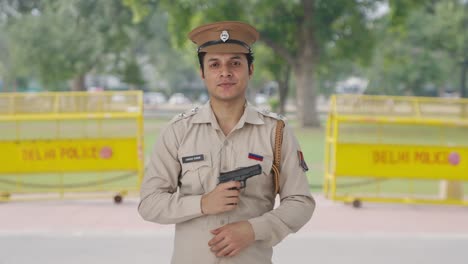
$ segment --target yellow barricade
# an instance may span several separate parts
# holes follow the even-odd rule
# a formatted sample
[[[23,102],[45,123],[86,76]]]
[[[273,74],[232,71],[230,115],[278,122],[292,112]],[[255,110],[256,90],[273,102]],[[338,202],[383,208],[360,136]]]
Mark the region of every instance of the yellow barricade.
[[[138,191],[143,175],[143,138],[142,93],[138,91],[125,91],[123,92],[68,92],[46,93],[10,93],[0,94],[0,200],[20,199],[57,199],[95,197],[113,195],[116,202],[121,202],[124,195],[131,191]]]
[[[361,206],[361,201],[407,203],[468,205],[468,201],[464,196],[468,189],[468,99],[376,96],[354,95],[336,95],[331,97],[330,109],[327,121],[326,134],[324,193],[330,199],[352,203],[356,207]]]

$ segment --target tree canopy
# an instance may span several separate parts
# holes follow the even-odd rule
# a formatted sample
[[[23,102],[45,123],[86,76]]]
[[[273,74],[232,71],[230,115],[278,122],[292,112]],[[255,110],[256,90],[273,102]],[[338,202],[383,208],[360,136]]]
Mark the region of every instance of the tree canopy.
[[[254,48],[256,55],[256,72],[252,85],[257,86],[269,81],[279,82],[282,105],[288,93],[296,95],[300,125],[317,127],[320,123],[315,105],[317,94],[333,94],[337,83],[354,75],[370,81],[366,93],[402,95],[437,95],[446,90],[460,91],[466,84],[466,70],[468,66],[468,1],[461,0],[427,1],[395,0],[248,0],[244,1],[214,0],[131,0],[109,1],[65,0],[4,0],[0,4],[0,77],[7,86],[25,79],[36,78],[49,89],[69,89],[70,79],[74,89],[84,89],[83,79],[86,74],[113,74],[134,88],[162,89],[169,93],[201,86],[194,47],[187,38],[187,34],[195,25],[222,20],[240,20],[253,24],[261,33],[260,41]]]
[[[54,1],[39,1],[34,5],[28,5],[28,7],[18,8],[16,15],[10,17],[5,27],[8,31],[10,52],[15,62],[14,66],[17,72],[38,77],[44,84],[55,89],[63,89],[64,82],[73,78],[76,82],[74,86],[75,90],[83,90],[83,76],[93,70],[101,72],[120,73],[126,73],[133,72],[139,75],[139,65],[134,63],[135,49],[139,48],[134,46],[135,38],[145,37],[144,24],[137,27],[132,23],[132,13],[119,2],[108,3],[104,1],[68,0]],[[126,77],[127,80],[137,80],[137,84],[141,84],[141,80]]]

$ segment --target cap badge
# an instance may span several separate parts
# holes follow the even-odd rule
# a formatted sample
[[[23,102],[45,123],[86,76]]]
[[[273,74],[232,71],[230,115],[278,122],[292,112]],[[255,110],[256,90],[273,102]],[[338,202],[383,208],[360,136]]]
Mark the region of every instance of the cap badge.
[[[229,38],[229,34],[227,30],[223,30],[221,34],[220,35],[220,39],[224,42],[226,42]]]

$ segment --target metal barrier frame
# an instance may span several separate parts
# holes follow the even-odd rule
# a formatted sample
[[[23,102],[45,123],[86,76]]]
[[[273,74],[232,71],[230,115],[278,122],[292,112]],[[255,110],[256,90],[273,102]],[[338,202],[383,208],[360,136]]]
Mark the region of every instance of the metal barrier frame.
[[[100,125],[104,121],[116,119],[134,120],[136,123],[136,133],[133,137],[137,143],[136,156],[138,157],[137,168],[134,172],[137,177],[137,185],[126,188],[110,189],[103,189],[101,188],[81,190],[80,188],[72,188],[68,189],[63,187],[54,189],[59,195],[58,197],[46,195],[37,195],[32,198],[26,197],[14,198],[11,194],[0,190],[0,201],[7,201],[11,199],[18,200],[67,199],[107,197],[110,195],[102,192],[117,192],[114,196],[114,201],[119,204],[125,195],[130,191],[138,191],[142,182],[144,170],[144,155],[143,150],[144,146],[143,107],[143,100],[142,91],[120,91],[116,92],[110,91],[84,92],[56,92],[26,93],[0,93],[0,102],[7,103],[7,109],[2,109],[0,104],[0,123],[5,122],[16,122],[16,140],[21,141],[19,134],[18,123],[28,121],[54,121],[59,122],[73,120],[91,120],[98,121]],[[48,111],[41,112],[27,111],[18,111],[18,102],[28,97],[40,97],[49,98],[53,104]],[[109,102],[109,98],[116,95],[123,96],[127,96],[135,99],[132,104],[120,105]],[[92,97],[101,99],[99,104],[86,107],[77,107],[79,100],[86,100]],[[75,108],[67,111],[63,111],[63,103],[64,98],[75,102]],[[65,196],[64,193],[82,193],[79,195]],[[83,195],[84,191],[89,194]],[[17,184],[21,185],[21,181]]]
[[[340,125],[347,123],[362,124],[388,124],[395,125],[399,124],[412,125],[425,125],[441,127],[468,127],[468,99],[440,98],[418,97],[388,96],[350,95],[342,94],[344,95],[331,95],[329,112],[327,118],[325,132],[325,141],[324,178],[323,191],[326,197],[332,200],[350,203],[355,207],[361,207],[361,201],[393,203],[416,204],[433,204],[456,205],[468,206],[468,200],[463,199],[463,197],[446,197],[443,199],[422,199],[410,197],[379,197],[353,194],[341,195],[337,195],[337,178],[341,176],[336,174],[337,162],[337,148],[341,145],[339,131]],[[358,111],[359,104],[366,100],[383,101],[403,101],[412,105],[412,114],[401,115],[376,111],[370,114],[365,111]],[[421,112],[421,105],[426,103],[431,104],[460,104],[460,112],[458,117],[448,118],[441,118],[434,115],[426,115]],[[340,107],[339,103],[340,99],[353,100],[356,102],[355,106],[348,107],[347,111],[340,111]],[[450,186],[460,184],[460,181],[468,181],[468,171],[466,177],[458,181],[446,180]],[[414,180],[414,178],[408,178],[402,177],[402,179]],[[418,176],[418,179],[425,179]],[[378,110],[378,106],[373,108]],[[381,179],[384,177],[377,177]],[[363,177],[369,177],[369,175]]]

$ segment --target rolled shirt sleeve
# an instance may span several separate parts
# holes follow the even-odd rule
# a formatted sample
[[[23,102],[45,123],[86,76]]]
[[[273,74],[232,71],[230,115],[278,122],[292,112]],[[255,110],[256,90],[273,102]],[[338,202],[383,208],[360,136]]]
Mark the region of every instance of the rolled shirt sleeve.
[[[201,211],[201,195],[196,195],[184,196],[177,192],[178,184],[178,178],[181,172],[181,166],[177,154],[178,145],[177,140],[177,136],[172,125],[168,125],[161,133],[155,145],[155,148],[148,164],[141,187],[140,194],[141,200],[138,209],[140,216],[145,220],[162,224],[174,224],[186,221],[203,215]]]
[[[280,205],[275,209],[255,218],[249,219],[254,231],[256,240],[263,245],[267,247],[274,246],[284,239],[288,234],[296,232],[309,221],[315,208],[315,202],[310,192],[308,182],[304,171],[300,164],[300,160],[298,154],[300,150],[297,140],[290,128],[287,125],[284,130],[281,157],[280,190]]]

